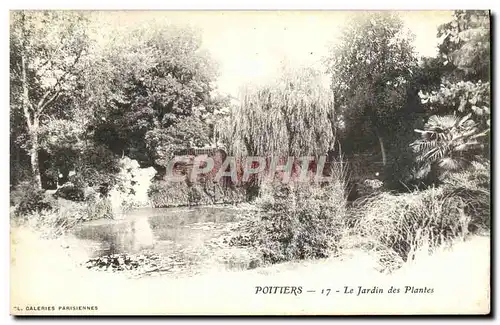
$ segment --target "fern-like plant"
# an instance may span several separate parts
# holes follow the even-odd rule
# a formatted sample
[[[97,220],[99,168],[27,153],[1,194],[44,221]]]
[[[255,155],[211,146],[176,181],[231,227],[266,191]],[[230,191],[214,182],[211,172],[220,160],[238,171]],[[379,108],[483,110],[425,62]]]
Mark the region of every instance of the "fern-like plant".
[[[432,171],[440,175],[446,172],[461,170],[468,167],[471,163],[479,158],[480,151],[484,148],[484,144],[480,138],[488,135],[489,129],[480,131],[477,124],[471,119],[470,114],[461,118],[454,115],[439,116],[435,115],[430,117],[423,130],[415,130],[415,132],[420,133],[421,138],[410,144],[417,156],[417,164],[418,166],[415,177],[420,178],[424,178]]]

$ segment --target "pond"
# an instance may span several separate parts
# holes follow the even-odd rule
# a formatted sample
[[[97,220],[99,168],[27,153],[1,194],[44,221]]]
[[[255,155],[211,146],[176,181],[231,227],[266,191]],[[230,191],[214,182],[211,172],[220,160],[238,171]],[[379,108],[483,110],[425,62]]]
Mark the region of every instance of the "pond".
[[[171,208],[143,208],[132,211],[119,220],[97,220],[83,224],[74,230],[74,235],[88,245],[92,258],[99,258],[113,255],[134,256],[140,256],[144,259],[155,259],[162,262],[152,265],[158,269],[158,264],[162,265],[162,270],[191,272],[198,273],[207,268],[242,269],[248,269],[254,257],[252,253],[246,249],[231,247],[227,244],[227,238],[244,218],[242,210],[231,207],[211,207]]]

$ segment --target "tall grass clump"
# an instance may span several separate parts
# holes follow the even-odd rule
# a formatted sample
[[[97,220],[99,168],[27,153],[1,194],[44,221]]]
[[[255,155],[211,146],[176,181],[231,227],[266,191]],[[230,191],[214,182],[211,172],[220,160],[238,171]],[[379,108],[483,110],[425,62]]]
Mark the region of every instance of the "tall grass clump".
[[[43,211],[38,211],[17,220],[18,224],[29,228],[37,232],[43,238],[56,238],[66,233],[79,224],[81,220],[65,213],[61,213],[60,211],[56,211],[42,210]]]
[[[357,202],[352,212],[354,222],[351,231],[351,242],[380,254],[380,262],[389,269],[398,268],[403,263],[413,259],[416,251],[425,244],[431,251],[439,246],[450,244],[454,238],[464,239],[467,235],[489,228],[489,186],[486,187],[482,181],[489,180],[489,176],[485,178],[487,169],[478,169],[448,175],[441,186],[403,194],[381,193]]]
[[[447,193],[461,198],[466,203],[465,208],[465,213],[471,216],[472,221],[470,227],[472,231],[485,229],[489,229],[491,212],[490,210],[491,198],[490,190],[491,186],[490,181],[491,176],[490,169],[490,165],[489,161],[477,162],[472,163],[471,168],[458,172],[445,174],[442,179],[442,185]]]

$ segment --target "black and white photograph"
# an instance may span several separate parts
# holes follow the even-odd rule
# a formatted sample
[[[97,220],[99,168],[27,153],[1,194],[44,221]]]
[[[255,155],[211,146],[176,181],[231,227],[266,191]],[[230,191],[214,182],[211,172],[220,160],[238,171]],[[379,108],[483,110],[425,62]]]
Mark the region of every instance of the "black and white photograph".
[[[491,53],[490,10],[210,10],[9,10],[9,49],[10,314],[18,316],[77,315],[354,315],[488,315],[491,310]]]

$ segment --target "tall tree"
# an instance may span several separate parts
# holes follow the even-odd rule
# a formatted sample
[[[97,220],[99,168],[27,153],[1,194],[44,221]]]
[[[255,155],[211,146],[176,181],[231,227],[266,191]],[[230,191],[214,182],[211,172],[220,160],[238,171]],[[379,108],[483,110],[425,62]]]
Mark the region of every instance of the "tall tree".
[[[124,154],[145,163],[162,162],[179,146],[190,146],[186,139],[187,135],[192,136],[196,146],[207,139],[208,133],[202,110],[210,109],[211,93],[216,73],[216,65],[207,52],[202,49],[200,33],[194,29],[150,23],[136,29],[113,35],[105,47],[96,69],[96,76],[90,75],[89,78],[97,78],[106,83],[105,89],[91,89],[96,95],[94,103],[97,109],[99,118],[95,120],[95,140],[108,146],[120,155]]]
[[[26,137],[22,146],[29,152],[33,179],[37,187],[42,187],[40,172],[39,154],[40,144],[39,134],[41,127],[54,116],[58,114],[64,114],[64,108],[61,104],[75,86],[78,77],[82,70],[82,58],[87,54],[88,40],[85,29],[86,18],[82,13],[51,11],[15,11],[11,13],[10,56],[11,111],[21,111],[26,127]]]
[[[367,134],[373,134],[378,141],[384,166],[386,163],[387,139],[404,123],[410,85],[417,63],[411,43],[412,37],[404,28],[403,23],[399,17],[391,13],[374,12],[366,14],[360,14],[347,25],[338,44],[333,49],[330,57],[327,62],[332,78],[332,86],[335,97],[336,107],[342,119],[348,137],[352,137],[357,133],[362,132],[363,139],[368,139]]]
[[[325,155],[334,147],[335,135],[333,97],[324,82],[323,76],[317,71],[311,68],[291,69],[284,67],[281,76],[273,83],[263,86],[248,86],[243,89],[239,103],[232,106],[230,110],[217,124],[217,131],[221,140],[227,144],[232,152],[238,154],[245,151],[249,155],[259,155],[264,156],[271,155],[286,156]]]

